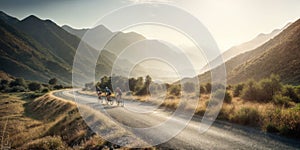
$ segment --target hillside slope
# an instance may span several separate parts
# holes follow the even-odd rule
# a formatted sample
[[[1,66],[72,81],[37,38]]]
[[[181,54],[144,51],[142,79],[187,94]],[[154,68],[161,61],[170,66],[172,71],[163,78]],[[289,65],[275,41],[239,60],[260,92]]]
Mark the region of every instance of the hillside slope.
[[[237,67],[230,72],[228,76],[228,83],[237,83],[248,79],[253,78],[257,80],[268,76],[273,73],[280,75],[283,82],[291,84],[300,84],[300,23],[300,19],[290,26],[280,34],[273,39],[257,49],[250,54],[257,52],[256,55],[252,55],[252,58],[248,60],[248,61]]]
[[[289,26],[292,24],[290,23],[289,23],[280,29],[276,29],[272,31],[273,32],[267,34],[261,33],[253,39],[249,41],[243,43],[233,47],[227,50],[220,56],[218,56],[218,59],[222,59],[225,63],[226,62],[235,57],[240,55],[241,54],[254,50],[265,43],[272,39],[280,33]],[[201,70],[203,72],[207,71],[219,66],[221,62],[217,62],[217,59],[215,59],[211,61],[210,64],[205,65]],[[236,67],[238,65],[243,63],[245,59],[238,59],[234,61],[236,62],[235,63],[231,63],[232,68]]]
[[[295,58],[299,57],[299,51],[300,47],[298,42],[297,44],[297,39],[299,42],[299,31],[298,27],[299,23],[299,20],[294,23],[290,25],[279,34],[275,37],[262,45],[255,49],[241,54],[225,62],[225,66],[227,74],[227,84],[234,84],[245,81],[251,78],[258,80],[262,78],[267,77],[272,73],[279,74],[281,78],[284,83],[295,84],[300,84],[299,73],[300,68],[296,65],[300,62]],[[205,83],[210,82],[211,78],[211,71],[207,71],[204,73],[199,75],[198,77],[201,83]],[[212,70],[216,70],[221,67],[219,66]]]
[[[32,15],[22,20],[21,21],[2,12],[0,12],[1,28],[1,41],[0,45],[2,54],[0,58],[1,65],[0,69],[16,77],[23,77],[28,80],[34,80],[46,82],[51,78],[54,77],[58,78],[61,83],[70,84],[72,79],[72,70],[74,57],[78,46],[81,40],[77,37],[69,33],[50,20],[42,20]],[[111,68],[112,64],[111,58],[115,58],[114,54],[110,52],[106,52],[101,55],[101,59],[97,64],[97,73],[106,72]],[[83,66],[91,65],[90,59],[95,56],[97,50],[85,43],[84,42],[83,50],[87,52],[84,56],[80,57]],[[84,81],[86,78],[84,73],[89,71],[83,69],[88,67],[83,67],[81,77]]]
[[[0,19],[0,53],[1,51],[0,62],[1,64],[0,69],[14,76],[20,77],[24,77],[25,79],[36,80],[45,82],[49,80],[49,78],[57,76],[58,75],[63,77],[59,79],[63,81],[68,79],[64,77],[70,76],[67,66],[61,65],[60,60],[50,53],[49,53],[42,47],[29,37],[23,34]]]

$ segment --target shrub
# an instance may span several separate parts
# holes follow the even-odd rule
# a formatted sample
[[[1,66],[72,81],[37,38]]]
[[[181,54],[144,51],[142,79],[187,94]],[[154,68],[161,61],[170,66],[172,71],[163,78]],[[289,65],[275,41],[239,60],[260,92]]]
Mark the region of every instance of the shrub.
[[[25,92],[26,90],[26,88],[22,86],[13,86],[12,88],[8,88],[7,91],[8,92]]]
[[[228,91],[222,90],[218,89],[220,90],[218,90],[215,92],[214,93],[215,98],[220,99],[220,101],[223,97],[225,103],[231,103],[232,99],[232,97]]]
[[[282,94],[278,94],[273,96],[273,100],[274,104],[279,105],[286,107],[289,107],[290,105],[291,100],[292,102],[291,98],[290,98],[286,96],[280,95]]]
[[[27,143],[26,149],[41,149],[45,150],[60,149],[67,149],[67,145],[62,141],[61,137],[56,136],[54,137],[48,136],[41,139],[38,139],[29,143],[28,145]]]
[[[55,78],[51,78],[53,79],[50,79],[48,83],[51,85],[56,85],[58,80]]]
[[[27,93],[26,93],[22,96],[26,99],[35,99],[35,98],[45,95],[43,93],[29,92]]]
[[[169,93],[173,95],[178,96],[180,95],[181,89],[180,85],[176,84],[172,84],[174,85],[170,85],[169,89]]]
[[[246,100],[256,100],[257,96],[257,94],[259,90],[257,85],[253,79],[249,80],[248,80],[244,87],[242,91],[241,97]]]
[[[46,93],[50,91],[48,88],[43,88],[41,92],[44,93]]]
[[[188,93],[191,93],[195,91],[195,84],[191,82],[187,82],[183,84],[183,90]]]
[[[211,83],[207,83],[205,86],[206,91],[207,93],[211,93],[212,86]]]
[[[255,126],[259,125],[260,118],[259,111],[258,113],[257,109],[248,107],[242,107],[235,115],[234,113],[232,120],[237,123],[244,125],[250,125]]]
[[[6,85],[0,85],[0,91],[5,92],[9,87]]]
[[[232,99],[232,98],[231,94],[227,91],[225,93],[224,102],[227,103],[231,103]]]
[[[16,79],[10,82],[10,87],[17,86],[21,86],[26,87],[27,86],[25,80],[22,78],[16,78]]]
[[[62,89],[65,88],[61,85],[55,85],[53,88],[56,90]]]
[[[267,124],[266,128],[267,132],[269,129],[271,133],[272,129],[275,132],[279,132],[279,134],[294,137],[300,137],[300,111],[293,108],[289,109],[282,109],[278,108],[276,109],[267,111],[267,112],[264,117],[264,121],[266,125]],[[273,123],[270,125],[268,124]]]
[[[280,91],[282,86],[279,80],[279,76],[271,75],[271,77],[270,78],[262,79],[259,83],[259,88],[260,88],[257,95],[257,100],[264,101],[269,102],[267,101],[271,101],[273,97],[276,93]]]
[[[200,92],[201,94],[206,93],[207,93],[205,87],[202,85],[200,85]]]
[[[31,91],[37,91],[41,89],[41,84],[37,82],[32,82],[28,84],[28,89]]]
[[[242,91],[244,87],[244,84],[237,84],[235,87],[234,85],[233,96],[236,97],[240,96]]]
[[[2,79],[0,84],[3,85],[8,85],[9,81],[4,79]]]
[[[282,95],[288,97],[293,101],[297,103],[300,102],[299,98],[294,87],[290,85],[285,85],[283,88]]]

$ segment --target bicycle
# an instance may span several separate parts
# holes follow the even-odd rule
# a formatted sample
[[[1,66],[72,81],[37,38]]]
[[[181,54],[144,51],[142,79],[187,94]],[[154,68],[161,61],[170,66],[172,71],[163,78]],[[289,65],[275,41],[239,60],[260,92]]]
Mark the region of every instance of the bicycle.
[[[105,96],[106,103],[112,105],[113,105],[113,100],[110,95],[106,95],[108,96]]]
[[[125,100],[121,99],[121,95],[119,94],[117,94],[116,97],[116,102],[118,106],[119,106],[121,102],[121,106],[124,107],[124,101]]]

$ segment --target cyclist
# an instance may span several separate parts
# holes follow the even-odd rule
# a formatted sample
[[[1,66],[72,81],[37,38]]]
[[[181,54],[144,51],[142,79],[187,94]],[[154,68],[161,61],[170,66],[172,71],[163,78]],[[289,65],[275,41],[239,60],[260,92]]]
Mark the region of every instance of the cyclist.
[[[97,86],[95,86],[98,97],[100,100],[102,92],[100,87],[96,85]]]
[[[122,94],[122,90],[118,87],[116,88],[116,92],[117,98],[119,98],[120,99]]]
[[[107,86],[105,89],[107,100],[110,100],[110,96],[112,92],[111,91]]]
[[[122,103],[123,107],[124,105],[124,104],[121,100],[122,92],[122,90],[118,87],[117,86],[115,93],[116,91],[117,98],[116,96],[117,100],[118,106],[121,101]]]

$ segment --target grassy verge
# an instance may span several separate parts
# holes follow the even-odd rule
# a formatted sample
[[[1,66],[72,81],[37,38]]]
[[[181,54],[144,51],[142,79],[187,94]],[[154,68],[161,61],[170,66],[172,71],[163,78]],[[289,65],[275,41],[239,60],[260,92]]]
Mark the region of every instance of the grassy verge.
[[[218,119],[242,125],[251,126],[260,129],[264,131],[295,138],[300,138],[300,104],[295,103],[291,103],[289,107],[285,107],[284,105],[278,105],[271,102],[265,102],[253,101],[245,100],[239,97],[234,97],[228,102],[224,101],[222,107],[218,116]],[[201,94],[196,109],[196,114],[202,116],[203,116],[207,108],[207,105],[210,99],[210,94]],[[180,101],[180,97],[176,96],[168,95],[164,101],[160,105],[161,107],[174,110],[177,108]],[[133,96],[134,99],[139,101],[155,103],[155,101],[148,100],[148,97],[142,96]],[[188,108],[195,104],[189,104],[186,107]],[[233,91],[229,91],[230,95]],[[124,98],[130,98],[125,96]]]
[[[87,126],[78,112],[76,105],[68,102],[55,99],[48,94],[34,99],[32,97],[35,93],[24,94],[24,93],[13,93],[9,94],[0,94],[0,128],[1,130],[5,129],[5,141],[11,148],[22,149],[74,149],[78,148],[85,149],[93,149],[102,148],[110,144],[106,142],[101,138],[95,135]]]

